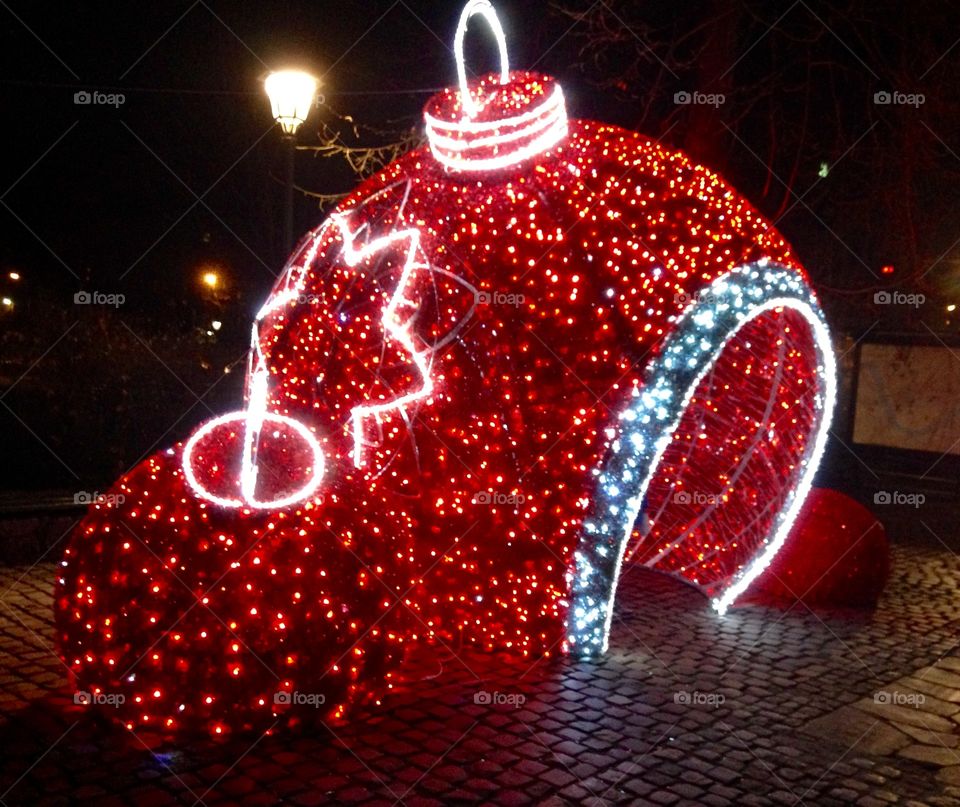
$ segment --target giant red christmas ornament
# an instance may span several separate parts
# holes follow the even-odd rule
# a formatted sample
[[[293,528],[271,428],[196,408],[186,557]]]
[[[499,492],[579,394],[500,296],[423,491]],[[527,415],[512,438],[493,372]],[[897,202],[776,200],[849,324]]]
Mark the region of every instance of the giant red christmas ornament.
[[[808,605],[822,607],[855,607],[875,605],[889,577],[890,567],[889,546],[884,528],[872,513],[852,498],[834,490],[814,488],[808,497],[782,549],[758,578],[745,598],[752,602],[792,605],[799,600]]]
[[[207,423],[184,444],[156,455],[116,484],[122,504],[95,507],[69,542],[57,596],[60,649],[83,691],[124,695],[118,712],[130,727],[266,727],[299,705],[338,715],[357,696],[377,692],[399,674],[404,644],[461,641],[524,655],[603,652],[624,553],[702,588],[722,614],[776,554],[807,492],[824,443],[834,396],[834,363],[825,322],[800,266],[779,234],[715,173],[633,132],[569,117],[560,84],[546,75],[508,71],[502,33],[487,0],[470,0],[456,33],[460,85],[433,97],[424,110],[428,142],[361,185],[296,250],[254,324],[244,409]],[[484,15],[500,43],[502,70],[467,84],[461,59],[467,20]]]

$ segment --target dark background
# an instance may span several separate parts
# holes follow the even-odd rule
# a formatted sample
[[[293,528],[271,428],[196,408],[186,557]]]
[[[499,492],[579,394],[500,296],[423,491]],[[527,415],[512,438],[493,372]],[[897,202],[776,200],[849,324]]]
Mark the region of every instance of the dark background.
[[[364,173],[416,137],[422,106],[434,90],[456,80],[451,45],[461,2],[181,2],[65,5],[4,0],[0,5],[0,74],[5,134],[0,176],[0,293],[14,303],[0,308],[0,490],[100,489],[150,451],[185,437],[202,419],[238,406],[251,319],[283,263],[281,143],[261,83],[268,71],[293,64],[323,77],[323,101],[298,133],[297,187],[296,213],[297,233],[317,223],[336,196],[350,190]],[[513,66],[537,68],[561,78],[572,114],[621,124],[683,149],[722,173],[783,231],[809,268],[836,330],[854,340],[871,331],[909,331],[951,343],[959,325],[946,307],[959,298],[960,102],[956,88],[960,11],[951,2],[703,2],[498,2]],[[475,32],[468,40],[469,62],[478,73],[493,67],[489,42]],[[876,305],[878,289],[925,295],[922,307]],[[120,107],[75,105],[80,90],[124,94]],[[122,307],[73,304],[80,290],[125,295]],[[678,91],[723,94],[719,107],[674,103]],[[919,106],[875,103],[875,92],[924,94]],[[223,282],[214,293],[198,282],[204,271],[216,271]]]

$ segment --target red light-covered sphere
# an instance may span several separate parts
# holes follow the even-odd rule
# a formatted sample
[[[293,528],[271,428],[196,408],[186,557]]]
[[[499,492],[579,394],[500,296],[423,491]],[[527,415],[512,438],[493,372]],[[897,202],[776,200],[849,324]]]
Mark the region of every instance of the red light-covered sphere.
[[[752,602],[774,602],[790,605],[799,600],[812,607],[860,607],[876,605],[890,574],[889,546],[884,527],[869,510],[848,496],[833,490],[816,488],[811,492],[782,550],[767,569],[755,582],[748,599]]]
[[[798,261],[777,231],[716,174],[655,141],[619,128],[568,118],[560,85],[545,75],[517,72],[487,76],[469,85],[480,111],[467,115],[460,90],[445,90],[426,106],[428,142],[365,182],[301,243],[256,319],[244,409],[206,424],[183,445],[149,459],[116,485],[124,503],[92,511],[69,541],[56,601],[60,650],[81,689],[128,696],[118,713],[129,725],[226,729],[269,726],[279,716],[310,711],[321,694],[330,715],[402,675],[402,650],[414,641],[465,642],[527,656],[603,652],[623,557],[681,576],[725,608],[774,556],[806,492],[822,448],[832,402],[832,356],[819,310]],[[300,693],[297,704],[273,698],[280,692]]]

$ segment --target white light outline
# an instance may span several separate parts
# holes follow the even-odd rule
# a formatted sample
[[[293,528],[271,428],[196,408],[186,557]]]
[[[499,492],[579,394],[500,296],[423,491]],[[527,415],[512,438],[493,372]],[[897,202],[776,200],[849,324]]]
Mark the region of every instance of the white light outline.
[[[269,313],[298,298],[303,289],[306,275],[330,222],[326,220],[314,232],[312,242],[304,255],[299,265],[289,266],[280,291],[272,293],[256,316],[252,328],[251,342],[250,383],[247,408],[225,414],[204,424],[185,444],[181,463],[186,481],[197,496],[226,508],[281,509],[309,497],[319,486],[324,476],[325,460],[322,448],[310,428],[291,417],[267,412],[269,375],[259,343],[259,324]],[[265,422],[272,422],[289,427],[302,437],[310,447],[313,459],[313,474],[304,486],[287,496],[268,501],[258,500],[255,495],[258,467],[255,457],[259,443],[259,437]],[[241,499],[229,498],[212,493],[198,479],[193,466],[193,453],[199,441],[219,427],[237,421],[243,421],[245,425],[240,475]]]
[[[506,127],[516,127],[540,117],[554,104],[563,104],[562,86],[556,83],[554,91],[536,106],[531,109],[517,115],[492,121],[482,121],[478,122],[466,120],[456,121],[448,121],[440,119],[426,112],[424,117],[429,129],[445,130],[451,133],[467,133],[471,134],[494,133]],[[487,145],[494,144],[494,141],[489,141]]]
[[[783,545],[809,492],[826,444],[836,398],[836,362],[828,329],[812,292],[798,273],[769,260],[738,268],[715,279],[708,288],[711,298],[722,300],[726,284],[740,276],[747,276],[746,284],[760,270],[777,273],[776,280],[786,287],[794,286],[807,297],[776,296],[747,307],[721,341],[701,363],[693,380],[686,388],[671,422],[656,435],[656,450],[646,467],[646,475],[636,494],[629,499],[624,531],[617,545],[617,557],[605,600],[596,605],[593,601],[602,597],[587,589],[587,583],[602,585],[603,581],[593,580],[600,573],[590,565],[582,550],[596,549],[600,555],[606,556],[608,546],[596,547],[602,536],[592,536],[586,520],[570,574],[571,602],[567,625],[567,640],[570,647],[585,656],[606,652],[621,569],[626,549],[649,486],[672,437],[701,381],[714,365],[729,342],[746,324],[773,308],[789,308],[800,312],[811,327],[823,388],[818,397],[820,417],[812,447],[801,462],[802,471],[778,516],[767,545],[711,605],[721,616],[768,565]],[[578,626],[578,597],[586,597],[590,611],[603,610],[603,628],[598,638],[595,618],[581,617],[582,625]],[[677,319],[677,327],[701,313],[705,305],[697,297]],[[652,365],[656,367],[687,334],[678,328]],[[645,391],[652,394],[660,392],[663,372],[658,378],[649,378]],[[594,474],[601,478],[605,475],[602,466]],[[631,404],[625,414],[636,411]],[[622,428],[614,445],[625,433]]]
[[[386,402],[378,404],[356,406],[350,411],[354,438],[353,464],[358,468],[363,465],[363,429],[365,418],[373,416],[379,421],[380,415],[388,411],[401,409],[410,403],[429,397],[434,388],[427,351],[418,350],[409,329],[396,318],[397,309],[405,300],[406,287],[416,269],[430,269],[428,264],[416,260],[420,247],[421,233],[415,226],[394,231],[365,243],[361,249],[355,249],[354,242],[356,235],[347,225],[345,217],[335,212],[331,217],[340,229],[344,237],[343,255],[347,266],[354,267],[368,256],[408,239],[403,269],[393,294],[384,309],[381,321],[385,332],[399,343],[410,355],[422,378],[422,388]]]
[[[712,599],[712,606],[721,616],[767,567],[782,547],[809,493],[825,449],[837,396],[836,360],[829,331],[822,317],[807,302],[783,306],[792,308],[802,314],[812,328],[823,365],[824,404],[821,410],[821,418],[812,449],[804,461],[805,466],[797,485],[786,497],[790,504],[780,515],[774,536],[746,570],[742,572],[735,582],[726,588],[721,597]]]
[[[410,355],[422,379],[422,387],[412,392],[381,404],[356,406],[350,411],[354,439],[353,462],[358,469],[363,463],[363,429],[365,418],[372,416],[379,419],[382,414],[430,396],[434,388],[430,374],[429,351],[418,351],[410,330],[397,319],[397,308],[406,301],[406,288],[415,269],[430,269],[428,264],[416,260],[420,247],[420,231],[413,227],[394,231],[356,248],[355,240],[366,224],[356,232],[350,229],[346,214],[333,213],[315,232],[301,263],[290,267],[280,290],[272,294],[256,316],[252,331],[252,356],[248,408],[226,414],[207,423],[190,438],[184,448],[182,465],[187,482],[197,495],[221,506],[234,508],[279,509],[306,498],[316,490],[324,476],[324,455],[320,445],[308,427],[291,417],[267,411],[269,395],[269,373],[260,346],[258,325],[270,313],[299,298],[303,291],[306,275],[315,258],[322,239],[330,226],[336,226],[343,237],[342,258],[350,269],[371,255],[404,240],[408,241],[400,278],[384,310],[381,320],[385,333],[399,342]],[[269,501],[258,500],[255,495],[258,472],[256,456],[259,437],[265,422],[289,426],[307,442],[312,451],[314,474],[304,486],[288,496]],[[193,467],[193,456],[196,444],[218,426],[241,420],[245,425],[240,476],[241,499],[222,497],[207,490],[199,481]]]
[[[454,54],[456,62],[460,92],[461,107],[469,118],[473,118],[481,110],[473,98],[468,87],[463,49],[464,40],[469,20],[473,15],[479,15],[485,19],[497,43],[500,60],[500,85],[509,83],[509,63],[505,36],[493,5],[487,0],[470,0],[465,6],[459,19],[454,41]]]
[[[442,149],[447,151],[460,152],[499,145],[530,137],[556,125],[558,120],[565,121],[564,97],[560,85],[556,85],[553,92],[533,111],[538,114],[533,116],[531,126],[517,128],[504,134],[496,133],[505,128],[512,119],[496,120],[496,128],[493,134],[471,138],[467,140],[453,138],[430,129],[430,120],[437,120],[425,112],[425,118],[428,122],[428,135],[430,144],[437,150]]]
[[[289,303],[296,301],[303,292],[307,273],[315,258],[321,242],[332,221],[328,218],[317,228],[313,231],[311,244],[304,254],[303,260],[297,265],[290,266],[284,276],[283,283],[280,289],[271,293],[255,318],[254,345],[258,345],[258,335],[256,329],[256,324],[262,321],[267,315]],[[290,279],[295,280],[291,286]]]
[[[537,138],[521,148],[495,157],[485,158],[451,158],[435,149],[430,142],[431,151],[436,160],[447,167],[461,171],[494,171],[520,163],[527,159],[550,149],[564,138],[568,132],[566,116],[558,120],[547,130]]]
[[[200,483],[193,470],[193,453],[198,442],[217,428],[232,422],[248,422],[249,410],[237,410],[209,421],[190,437],[184,447],[182,467],[186,481],[198,496],[226,508],[246,508],[264,510],[281,509],[309,497],[319,486],[324,476],[325,462],[322,449],[314,434],[303,424],[288,416],[270,413],[261,414],[259,423],[272,422],[289,427],[299,434],[310,447],[313,455],[313,474],[308,482],[301,488],[288,496],[269,501],[261,501],[251,497],[243,499],[231,499],[213,494]],[[241,472],[241,490],[244,496],[248,496],[246,489],[250,482],[250,473],[247,469],[249,459],[247,455],[249,429],[245,429],[243,466]],[[255,486],[256,477],[254,472],[252,481]]]

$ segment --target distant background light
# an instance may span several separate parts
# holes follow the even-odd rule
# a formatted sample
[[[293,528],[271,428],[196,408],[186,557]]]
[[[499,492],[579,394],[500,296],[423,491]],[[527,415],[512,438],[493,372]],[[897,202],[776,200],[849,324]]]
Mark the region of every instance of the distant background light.
[[[7,308],[12,308],[14,305],[14,301],[9,297],[4,297],[0,300],[0,304]]]
[[[890,275],[894,273],[895,269],[893,265],[888,264],[883,266],[881,270],[882,274],[886,275]]]
[[[19,281],[21,278],[20,272],[12,271],[8,273],[8,278],[13,281]]]
[[[211,326],[214,331],[218,331],[221,329],[222,325],[221,321],[217,320],[213,320],[211,324]]]

